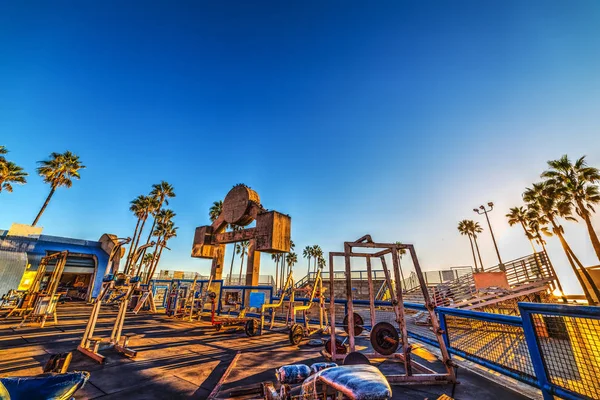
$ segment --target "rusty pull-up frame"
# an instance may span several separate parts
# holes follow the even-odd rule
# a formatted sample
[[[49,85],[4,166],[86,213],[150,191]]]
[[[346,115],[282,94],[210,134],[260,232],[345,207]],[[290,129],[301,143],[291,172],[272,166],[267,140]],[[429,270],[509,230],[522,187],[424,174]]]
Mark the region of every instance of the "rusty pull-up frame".
[[[431,301],[417,256],[413,245],[407,244],[381,243],[375,243],[368,234],[356,241],[344,243],[344,252],[329,252],[330,288],[330,331],[332,344],[336,342],[335,329],[335,306],[334,264],[334,257],[344,257],[345,267],[346,290],[349,327],[355,326],[350,257],[360,257],[366,259],[368,276],[369,298],[369,310],[371,317],[371,324],[374,325],[375,317],[375,304],[373,283],[371,275],[371,258],[380,258],[390,294],[396,320],[401,336],[402,352],[386,356],[376,352],[364,355],[370,358],[383,358],[388,357],[400,360],[404,365],[404,375],[388,375],[387,379],[392,384],[420,384],[443,383],[456,383],[456,377],[454,367],[442,336],[442,331],[434,310],[435,306]],[[442,362],[446,368],[446,373],[437,373],[412,359],[408,337],[402,291],[400,264],[398,251],[403,249],[407,250],[410,254],[425,300],[425,305],[431,318],[432,330],[435,335],[441,351]],[[354,329],[349,328],[348,333],[348,341],[351,353],[356,350]],[[333,361],[342,360],[346,355],[336,353],[336,346],[331,345],[331,357]],[[354,252],[354,248],[382,249],[376,253]],[[385,259],[387,254],[391,255],[392,261],[393,281]]]

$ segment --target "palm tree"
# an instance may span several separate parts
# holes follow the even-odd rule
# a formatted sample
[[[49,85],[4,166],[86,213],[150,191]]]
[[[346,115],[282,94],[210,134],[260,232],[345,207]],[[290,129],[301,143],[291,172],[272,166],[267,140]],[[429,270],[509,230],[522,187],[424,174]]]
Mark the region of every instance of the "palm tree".
[[[272,255],[271,253],[271,258],[275,263],[276,267],[275,278],[275,291],[277,292],[279,284],[279,265],[281,258],[281,254],[279,253],[273,253]],[[283,282],[281,282],[282,287],[283,286]]]
[[[458,223],[458,227],[457,228],[460,234],[463,235],[468,236],[470,243],[474,262],[475,268],[475,272],[479,272],[478,265],[476,259],[475,252],[471,235],[471,232],[469,228],[469,220],[463,220]]]
[[[149,266],[154,262],[154,253],[146,253],[143,258],[141,262],[141,267],[143,267],[143,273],[141,274],[146,274],[147,276]],[[142,271],[142,268],[140,268],[140,271]],[[145,282],[145,277],[144,280]]]
[[[211,222],[213,222],[219,217],[222,212],[223,202],[224,201],[221,200],[213,202],[213,203],[209,210],[209,217]]]
[[[297,263],[297,254],[293,252],[289,252],[291,253],[287,253],[286,260],[289,271],[291,271],[293,266]]]
[[[26,184],[26,179],[27,173],[23,171],[23,169],[14,163],[9,161],[0,161],[0,191],[5,190],[8,192],[12,192],[13,188],[12,184]]]
[[[137,220],[134,232],[126,260],[125,271],[128,271],[129,264],[134,254],[146,220],[148,216],[149,210],[151,206],[151,200],[148,196],[140,195],[130,202],[130,211],[133,212],[134,216],[137,217]]]
[[[322,258],[323,254],[323,252],[319,245],[313,245],[313,251],[312,255],[314,259],[314,265],[315,275],[317,271],[317,262],[319,258]]]
[[[310,262],[313,255],[313,251],[314,251],[312,246],[306,246],[303,250],[303,257],[306,258],[308,262],[307,277],[309,277],[310,273]]]
[[[585,221],[590,239],[598,259],[600,261],[600,241],[595,231],[591,221],[591,214],[595,212],[594,205],[600,203],[600,192],[596,183],[600,181],[600,170],[596,168],[588,166],[585,160],[586,156],[582,156],[573,163],[569,159],[567,155],[563,155],[559,160],[551,160],[547,162],[549,169],[541,174],[542,178],[548,179],[550,183],[564,189],[563,193],[566,199],[571,203],[577,214],[581,218]]]
[[[42,207],[33,222],[32,226],[36,225],[47,206],[56,189],[63,186],[69,188],[72,186],[72,179],[80,179],[79,170],[86,168],[80,161],[78,156],[68,151],[64,153],[58,153],[54,152],[50,154],[50,159],[37,162],[41,165],[37,169],[38,174],[43,178],[44,182],[51,185],[51,190]]]
[[[146,284],[150,281],[155,272],[160,260],[163,250],[166,246],[168,241],[172,238],[177,236],[177,229],[172,221],[167,221],[165,222],[158,222],[155,230],[153,235],[157,237],[157,247],[155,248],[155,254],[157,254],[154,261],[148,276],[147,275]],[[158,246],[161,248],[158,250]],[[157,249],[159,253],[156,253]]]
[[[169,199],[176,197],[173,186],[166,181],[162,181],[158,184],[153,184],[152,189],[150,193],[150,197],[154,200],[153,205],[154,206],[150,213],[155,217],[153,223],[147,238],[146,244],[150,243],[153,232],[157,223],[156,214],[162,209],[163,205],[169,205]],[[145,254],[146,249],[144,249],[142,254]]]
[[[551,181],[547,181],[539,183],[534,183],[531,188],[526,188],[522,198],[527,202],[530,209],[534,210],[550,224],[551,224],[553,233],[558,237],[571,266],[583,290],[589,304],[596,304],[584,280],[583,274],[594,291],[597,298],[600,299],[600,294],[588,273],[574,253],[564,237],[564,229],[558,222],[558,218],[562,218],[568,220],[576,220],[572,216],[572,205],[571,201],[567,196],[565,187],[553,185]]]
[[[250,243],[250,242],[246,240],[239,243],[238,246],[239,246],[236,250],[237,253],[240,254],[241,261],[240,268],[239,279],[239,283],[241,286],[244,260],[245,256],[248,255],[248,250]]]
[[[4,157],[8,152],[8,151],[4,145],[0,145],[0,163],[6,161]]]
[[[521,206],[519,207],[514,207],[509,209],[510,212],[506,215],[509,225],[513,226],[517,224],[520,224],[526,236],[530,243],[534,253],[537,252],[533,243],[534,236],[533,236],[528,228],[529,220],[525,207]]]
[[[483,230],[479,223],[469,219],[468,224],[469,228],[471,232],[471,235],[473,239],[478,256],[481,268],[481,272],[484,272],[484,268],[477,241],[477,234],[478,234],[484,231]]]

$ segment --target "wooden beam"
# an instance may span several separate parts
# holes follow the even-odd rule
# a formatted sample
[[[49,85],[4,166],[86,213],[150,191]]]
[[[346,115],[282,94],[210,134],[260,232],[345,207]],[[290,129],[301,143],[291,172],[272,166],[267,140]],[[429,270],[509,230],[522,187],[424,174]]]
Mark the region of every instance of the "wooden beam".
[[[246,240],[250,240],[254,238],[256,233],[256,228],[242,229],[244,230],[226,232],[220,233],[214,235],[214,244],[226,244],[244,241]]]

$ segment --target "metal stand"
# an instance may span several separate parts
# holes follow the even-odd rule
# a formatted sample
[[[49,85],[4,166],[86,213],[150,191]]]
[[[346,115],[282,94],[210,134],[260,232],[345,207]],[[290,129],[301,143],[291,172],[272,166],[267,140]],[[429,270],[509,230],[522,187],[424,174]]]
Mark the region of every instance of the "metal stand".
[[[345,354],[339,354],[336,343],[335,328],[335,312],[334,257],[344,257],[345,265],[347,304],[347,328],[349,348],[350,352],[356,352],[355,337],[355,318],[352,288],[351,266],[350,261],[352,257],[361,257],[366,259],[369,276],[369,310],[373,323],[375,319],[374,290],[371,275],[371,258],[379,258],[382,264],[387,283],[390,290],[397,328],[385,321],[372,327],[370,338],[376,352],[365,354],[368,358],[389,358],[397,360],[404,364],[404,373],[395,375],[385,375],[390,384],[433,384],[456,383],[454,364],[451,359],[445,343],[437,316],[434,310],[435,306],[431,301],[421,269],[413,245],[384,243],[374,243],[369,235],[366,235],[356,241],[344,243],[344,252],[329,252],[330,286],[330,345],[328,349],[329,355],[334,362],[345,359]],[[439,345],[446,373],[437,373],[412,359],[411,354],[411,346],[408,341],[408,337],[402,293],[400,264],[398,251],[403,249],[408,250],[412,259],[425,301],[425,305],[430,316],[432,329]],[[391,255],[393,270],[393,281],[385,259],[385,255]],[[355,248],[382,249],[373,253],[365,253],[355,252]],[[400,345],[401,353],[395,353]]]

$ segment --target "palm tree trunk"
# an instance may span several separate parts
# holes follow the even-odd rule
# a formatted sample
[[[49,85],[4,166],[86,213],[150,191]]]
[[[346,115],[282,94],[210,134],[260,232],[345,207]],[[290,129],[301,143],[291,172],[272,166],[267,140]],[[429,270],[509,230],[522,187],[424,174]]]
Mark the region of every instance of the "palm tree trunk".
[[[148,236],[146,244],[150,243],[151,241],[152,232],[154,231],[156,224],[156,219],[157,218],[153,217],[153,223],[150,231]],[[160,200],[158,209],[155,211],[157,212],[161,210],[164,200],[164,196],[161,196],[161,200]],[[143,259],[144,255],[146,254],[147,248],[144,248],[144,249],[141,255],[140,254],[140,259]]]
[[[52,185],[51,190],[45,201],[43,205],[32,224],[32,226],[36,226],[36,225],[47,206],[56,189],[56,187]]]
[[[595,304],[598,304],[600,301],[600,291],[595,284],[593,279],[587,270],[576,256],[570,246],[568,248],[572,258],[581,271],[583,275],[590,287],[594,293],[595,297]]]
[[[478,244],[476,240],[476,236],[474,235],[473,234],[473,238],[477,252],[479,260],[481,267],[481,272],[484,272],[484,268],[481,257],[479,247],[478,249]]]
[[[146,220],[147,217],[143,219],[138,233],[137,238],[134,238],[135,242],[133,246],[133,250],[132,251],[129,255],[131,258],[127,260],[124,273],[125,272],[126,274],[135,266],[131,265],[134,262],[135,254],[137,250]]]
[[[279,257],[276,257],[276,264],[275,281],[275,293],[277,293],[279,280]]]
[[[589,236],[591,241],[598,260],[600,260],[600,241],[595,231],[588,213],[583,213],[583,218],[586,224]],[[583,205],[578,203],[580,210],[586,210],[582,207]]]
[[[531,245],[534,254],[537,253],[537,250],[536,250],[533,242],[530,236],[524,223],[524,222],[521,221],[520,223],[524,231],[525,235],[528,239]]]
[[[158,264],[158,249],[161,239],[160,235],[157,239],[155,246],[154,253],[154,258],[151,263],[149,268],[148,277],[147,275],[146,280],[145,284],[148,284],[152,277],[157,264]]]
[[[231,262],[230,267],[230,269],[228,281],[228,285],[231,285],[232,275],[233,266],[234,262],[235,254],[235,242],[233,245]]]
[[[147,278],[147,283],[149,283],[153,276],[162,254],[162,252],[165,246],[161,246],[160,250],[158,251],[158,255],[156,256],[156,260],[153,264],[151,271],[149,271],[149,274]]]
[[[126,259],[126,263],[125,267],[127,267],[127,263],[130,258],[134,244],[135,241],[138,233],[138,229],[141,221],[141,218],[138,218],[134,232],[134,235],[132,236],[132,240],[131,240]]]
[[[241,262],[240,269],[238,285],[241,285],[242,278],[242,274],[244,261],[245,252],[245,248],[242,248],[241,258]]]
[[[478,267],[478,265],[476,259],[475,252],[471,235],[469,233],[468,237],[469,237],[472,252],[475,268],[475,272],[479,272]]]
[[[568,244],[564,238],[561,231],[559,227],[556,223],[553,218],[550,217],[549,219],[553,227],[553,231],[558,237],[565,253],[576,277],[580,284],[584,292],[586,298],[589,304],[593,306],[594,302],[586,285],[575,264]]]
[[[311,270],[310,267],[310,261],[312,257],[309,256],[308,259],[308,265],[307,276],[307,280],[309,280]]]

